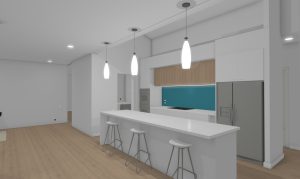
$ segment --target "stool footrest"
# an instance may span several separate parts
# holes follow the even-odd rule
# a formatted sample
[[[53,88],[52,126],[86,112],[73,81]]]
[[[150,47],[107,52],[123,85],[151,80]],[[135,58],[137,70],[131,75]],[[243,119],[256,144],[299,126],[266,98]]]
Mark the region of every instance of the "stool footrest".
[[[135,157],[138,153],[138,152],[142,152],[150,156],[150,153],[142,149],[141,149],[134,155]]]
[[[121,143],[122,143],[122,141],[118,139],[114,139],[111,143],[108,144],[112,144],[116,141],[117,141]]]
[[[185,171],[190,173],[194,175],[195,175],[197,174],[185,168],[179,167],[178,167],[173,174],[172,176],[173,178],[176,173],[176,171],[177,173],[179,169],[183,169]]]
[[[114,147],[120,149],[120,147],[122,151],[122,141],[118,139],[116,139],[110,143],[106,144],[103,145],[109,145],[114,146],[111,144],[114,144],[117,140],[120,144],[116,147]]]

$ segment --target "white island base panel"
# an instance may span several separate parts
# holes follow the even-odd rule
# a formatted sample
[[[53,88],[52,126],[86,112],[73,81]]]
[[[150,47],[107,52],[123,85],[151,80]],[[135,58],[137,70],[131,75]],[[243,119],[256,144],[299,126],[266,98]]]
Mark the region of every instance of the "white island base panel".
[[[239,128],[215,124],[187,119],[154,114],[145,113],[133,111],[109,111],[101,113],[100,130],[100,144],[103,145],[107,127],[105,122],[109,120],[119,123],[119,128],[123,144],[124,152],[127,153],[132,135],[130,131],[131,128],[135,128],[143,130],[146,132],[146,138],[151,156],[152,166],[165,174],[171,153],[172,147],[169,143],[169,139],[177,139],[192,144],[190,149],[195,171],[197,175],[197,179],[236,179],[237,170],[236,145],[236,133]],[[169,171],[169,175],[172,175],[177,166],[177,150],[174,150],[173,157]],[[202,127],[206,128],[213,124],[218,126],[211,126],[214,132],[208,133],[201,131],[195,132],[200,127],[193,128],[194,125],[205,125]],[[191,170],[188,154],[185,149],[184,156],[184,167]],[[137,143],[137,137],[135,137],[131,153],[131,155],[135,154]],[[184,179],[192,179],[193,175],[187,172],[184,172]],[[145,148],[144,140],[141,140],[141,146]],[[141,154],[142,160],[146,157]],[[161,127],[159,124],[161,120]]]

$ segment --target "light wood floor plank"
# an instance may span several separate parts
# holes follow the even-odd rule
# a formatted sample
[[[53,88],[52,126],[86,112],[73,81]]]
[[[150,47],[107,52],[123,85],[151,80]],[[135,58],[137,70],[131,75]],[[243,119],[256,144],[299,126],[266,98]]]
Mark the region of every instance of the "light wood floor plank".
[[[57,124],[53,125],[48,125],[25,128],[11,129],[7,130],[7,141],[0,143],[0,179],[92,179],[156,179],[169,178],[162,173],[144,166],[145,168],[141,174],[136,174],[134,166],[128,168],[124,166],[125,155],[109,147],[103,147],[99,145],[98,138],[93,138],[86,135],[73,128],[68,124]],[[238,179],[300,179],[300,152],[285,149],[285,160],[273,170],[269,170],[265,169],[260,166],[243,161],[238,161]],[[108,154],[112,151],[113,155]]]

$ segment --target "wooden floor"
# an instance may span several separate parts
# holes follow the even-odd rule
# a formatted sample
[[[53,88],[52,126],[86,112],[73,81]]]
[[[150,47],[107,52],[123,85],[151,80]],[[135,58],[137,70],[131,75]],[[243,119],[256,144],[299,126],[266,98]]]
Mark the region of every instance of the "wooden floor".
[[[7,130],[7,142],[0,142],[0,179],[153,179],[168,178],[160,172],[146,168],[140,174],[136,174],[133,166],[126,168],[124,165],[124,160],[126,156],[116,151],[111,156],[108,152],[114,150],[101,147],[96,139],[85,135],[74,129],[68,124],[56,124],[51,125],[14,129]],[[278,166],[273,170],[268,170],[248,162],[238,161],[238,179],[300,179],[300,151],[285,150],[285,155],[286,159]]]

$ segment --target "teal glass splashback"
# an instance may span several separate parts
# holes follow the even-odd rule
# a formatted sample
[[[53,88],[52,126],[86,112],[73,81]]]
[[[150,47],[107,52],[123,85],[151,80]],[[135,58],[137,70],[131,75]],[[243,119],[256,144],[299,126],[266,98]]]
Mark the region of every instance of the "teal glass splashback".
[[[206,110],[215,110],[215,85],[209,85],[207,86],[182,86],[166,87],[162,87],[162,106],[167,106],[181,108],[201,109]]]

